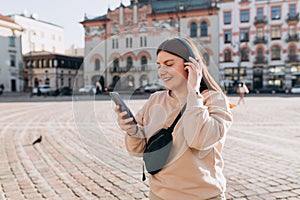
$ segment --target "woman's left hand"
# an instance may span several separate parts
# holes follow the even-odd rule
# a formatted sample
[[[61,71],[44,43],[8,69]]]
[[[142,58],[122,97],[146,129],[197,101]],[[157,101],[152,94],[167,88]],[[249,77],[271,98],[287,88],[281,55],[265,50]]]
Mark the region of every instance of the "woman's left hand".
[[[203,75],[202,73],[202,69],[201,62],[199,59],[197,62],[197,60],[191,57],[189,57],[189,58],[191,62],[186,62],[184,63],[185,67],[185,71],[186,69],[188,72],[188,77],[187,81],[188,85],[187,86],[189,91],[194,91],[199,92],[201,80]]]

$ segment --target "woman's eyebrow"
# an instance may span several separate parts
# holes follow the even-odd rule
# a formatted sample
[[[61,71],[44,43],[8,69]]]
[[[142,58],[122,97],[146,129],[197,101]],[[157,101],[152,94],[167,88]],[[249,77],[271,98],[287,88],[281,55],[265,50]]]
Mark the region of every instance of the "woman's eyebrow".
[[[166,60],[163,62],[164,64],[170,61],[174,61],[174,59],[168,59],[170,60]],[[157,64],[160,64],[158,61]]]

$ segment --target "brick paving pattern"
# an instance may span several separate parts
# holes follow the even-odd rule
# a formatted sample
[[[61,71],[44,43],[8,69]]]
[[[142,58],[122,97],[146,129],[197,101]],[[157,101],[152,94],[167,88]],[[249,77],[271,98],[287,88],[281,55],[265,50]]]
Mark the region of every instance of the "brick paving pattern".
[[[149,190],[147,181],[141,181],[142,163],[141,159],[128,155],[124,148],[123,134],[116,125],[112,101],[48,101],[44,102],[0,102],[0,199],[9,199],[18,200],[28,199],[32,200],[39,199],[119,199],[123,200],[140,199],[147,199]],[[224,171],[228,181],[226,194],[228,199],[300,199],[300,131],[300,108],[299,97],[246,97],[246,104],[238,106],[233,109],[234,117],[234,123],[228,135],[224,151],[225,166]],[[142,106],[145,100],[131,100],[128,105],[135,111]],[[34,145],[31,143],[42,134],[42,142]],[[229,97],[233,102],[237,102],[237,97]]]

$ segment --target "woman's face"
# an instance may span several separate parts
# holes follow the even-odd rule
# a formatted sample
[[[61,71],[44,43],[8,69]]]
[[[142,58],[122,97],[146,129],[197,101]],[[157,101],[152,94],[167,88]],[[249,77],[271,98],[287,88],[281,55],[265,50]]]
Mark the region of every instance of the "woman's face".
[[[187,79],[188,73],[187,75],[187,71],[184,70],[184,59],[164,51],[160,51],[157,56],[158,74],[158,75],[164,83],[164,84],[167,89],[174,90],[178,90],[182,88],[186,88]]]

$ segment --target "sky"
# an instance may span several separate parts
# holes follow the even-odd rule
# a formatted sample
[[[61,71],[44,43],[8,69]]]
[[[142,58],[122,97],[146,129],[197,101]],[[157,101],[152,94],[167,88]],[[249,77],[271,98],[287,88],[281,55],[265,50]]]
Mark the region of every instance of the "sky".
[[[83,26],[79,23],[84,20],[85,12],[89,18],[94,17],[100,16],[106,14],[108,8],[113,10],[120,5],[121,1],[126,7],[130,4],[130,0],[74,0],[76,1],[68,0],[0,0],[0,14],[5,15],[18,14],[22,14],[25,10],[29,15],[35,13],[38,17],[38,19],[44,21],[58,25],[64,28],[65,34],[65,49],[69,49],[73,43],[78,48],[84,48],[84,31]]]

